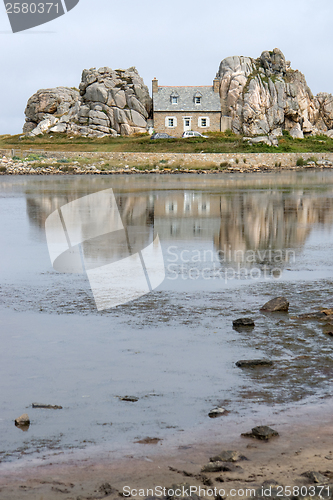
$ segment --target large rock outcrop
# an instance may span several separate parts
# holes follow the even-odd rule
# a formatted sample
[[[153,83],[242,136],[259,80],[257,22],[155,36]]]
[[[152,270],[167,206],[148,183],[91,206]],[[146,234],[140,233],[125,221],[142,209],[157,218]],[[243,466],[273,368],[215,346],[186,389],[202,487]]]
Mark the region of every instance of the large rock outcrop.
[[[333,98],[331,94],[318,94],[315,98],[311,92],[302,73],[291,69],[290,64],[278,48],[270,52],[264,51],[258,59],[240,56],[228,57],[221,62],[217,76],[220,80],[220,90],[222,114],[231,118],[231,125],[234,132],[250,136],[272,133],[276,135],[281,135],[284,128],[294,137],[302,138],[306,134],[313,134],[324,133],[333,128]]]
[[[105,67],[98,69],[94,68],[83,71],[79,91],[62,87],[44,90],[40,90],[29,99],[25,112],[26,116],[26,122],[22,131],[31,136],[47,133],[65,133],[93,137],[102,137],[108,135],[128,135],[147,132],[147,120],[151,114],[152,104],[148,89],[134,67],[124,70],[115,70]]]
[[[25,111],[26,121],[23,128],[23,132],[26,133],[30,132],[45,120],[49,120],[50,124],[55,124],[62,117],[75,110],[78,112],[80,95],[78,90],[64,87],[58,87],[51,89],[46,89],[38,90],[33,96],[29,98]],[[49,128],[45,128],[46,123],[40,127],[41,131],[38,133],[42,133]]]

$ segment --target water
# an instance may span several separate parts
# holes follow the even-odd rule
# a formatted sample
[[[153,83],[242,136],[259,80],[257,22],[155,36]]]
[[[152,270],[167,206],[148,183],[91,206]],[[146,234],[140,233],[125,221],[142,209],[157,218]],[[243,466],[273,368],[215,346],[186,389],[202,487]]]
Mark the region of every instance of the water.
[[[216,405],[225,405],[231,419],[274,408],[278,411],[304,405],[315,405],[331,396],[330,382],[333,372],[331,327],[329,322],[297,319],[298,314],[331,306],[333,221],[333,176],[331,172],[314,172],[273,174],[204,176],[38,177],[0,177],[0,328],[2,345],[0,364],[0,403],[1,461],[6,462],[103,444],[118,449],[147,436],[165,439],[191,429],[205,429],[208,411]],[[137,237],[136,246],[143,248],[158,233],[163,249],[167,278],[157,289],[139,299],[98,313],[86,274],[61,274],[52,269],[45,238],[45,219],[57,208],[80,197],[110,187],[114,190],[121,215],[129,226],[135,217],[145,229]],[[109,239],[83,248],[89,261],[115,258],[118,254]],[[290,300],[290,314],[261,314],[258,309],[269,299],[281,294]],[[242,370],[235,366],[236,360],[268,357],[276,361],[272,369]],[[244,316],[252,316],[257,327],[249,331],[233,331],[232,320]],[[32,421],[27,432],[14,427],[13,420],[26,411]],[[31,409],[32,402],[62,405],[62,410]],[[140,399],[134,403],[119,400],[124,395],[134,395]]]

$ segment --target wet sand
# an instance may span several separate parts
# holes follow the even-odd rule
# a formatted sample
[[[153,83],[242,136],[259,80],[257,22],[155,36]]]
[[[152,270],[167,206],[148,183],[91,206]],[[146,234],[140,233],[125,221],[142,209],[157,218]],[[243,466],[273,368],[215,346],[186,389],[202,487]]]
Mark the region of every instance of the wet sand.
[[[331,488],[326,485],[332,483],[333,473],[333,425],[331,417],[331,402],[311,408],[304,406],[304,411],[299,409],[291,415],[281,413],[272,421],[273,416],[268,422],[250,420],[241,422],[229,432],[224,432],[223,416],[211,422],[209,431],[206,436],[187,435],[178,443],[172,440],[168,443],[159,442],[155,444],[133,444],[133,453],[127,448],[122,458],[112,458],[112,454],[102,453],[79,459],[73,456],[34,465],[0,466],[0,500],[55,500],[61,498],[68,500],[81,500],[103,498],[118,498],[128,491],[125,487],[142,491],[133,492],[132,498],[144,498],[156,492],[146,490],[158,487],[170,488],[174,485],[184,484],[201,489],[200,494],[201,498],[214,498],[218,492],[224,497],[242,498],[251,496],[249,489],[257,489],[266,481],[274,481],[282,487],[300,485],[305,485],[308,489],[313,482],[300,474],[309,471],[319,471],[326,474],[327,481],[321,497],[326,498],[332,494]],[[227,472],[201,473],[202,466],[209,462],[210,458],[223,450],[237,450],[249,460],[237,461],[235,471]],[[254,439],[241,437],[240,433],[250,429],[254,425],[270,425],[281,434],[267,442]]]

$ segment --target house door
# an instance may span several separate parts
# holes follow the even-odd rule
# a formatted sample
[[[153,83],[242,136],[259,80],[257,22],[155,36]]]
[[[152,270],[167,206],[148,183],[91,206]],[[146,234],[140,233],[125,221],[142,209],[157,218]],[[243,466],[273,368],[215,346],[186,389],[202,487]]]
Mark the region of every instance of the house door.
[[[184,117],[183,120],[183,128],[184,132],[187,131],[191,130],[191,117]]]

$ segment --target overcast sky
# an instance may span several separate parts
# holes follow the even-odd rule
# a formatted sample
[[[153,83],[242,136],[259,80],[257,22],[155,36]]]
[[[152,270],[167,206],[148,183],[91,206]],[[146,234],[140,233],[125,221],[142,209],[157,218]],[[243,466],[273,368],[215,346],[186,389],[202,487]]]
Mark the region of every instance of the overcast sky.
[[[293,68],[303,72],[313,93],[324,91],[333,93],[332,34],[333,0],[211,0],[207,1],[189,0],[150,1],[146,0],[80,0],[79,4],[64,16],[37,28],[12,35],[4,4],[0,5],[1,74],[0,91],[1,114],[0,119],[0,134],[14,134],[21,133],[24,120],[24,110],[28,98],[39,89],[60,86],[79,87],[82,70],[86,68],[108,66],[114,69],[136,66],[151,92],[151,79],[156,76],[162,85],[210,85],[215,75],[221,60],[231,55],[242,55],[256,58],[264,51],[279,47],[291,62]]]

